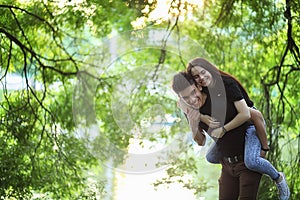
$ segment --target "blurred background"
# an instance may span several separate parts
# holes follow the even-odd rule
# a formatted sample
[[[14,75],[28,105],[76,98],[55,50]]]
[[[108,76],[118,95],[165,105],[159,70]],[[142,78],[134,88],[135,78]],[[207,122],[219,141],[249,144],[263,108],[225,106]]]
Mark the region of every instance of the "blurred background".
[[[187,62],[196,57],[204,57],[221,69],[234,75],[241,81],[258,109],[262,112],[266,121],[270,150],[267,157],[278,170],[285,173],[291,192],[291,200],[300,199],[299,132],[300,93],[299,89],[300,53],[300,2],[296,0],[241,1],[237,0],[103,0],[0,0],[0,140],[0,199],[99,199],[103,200],[166,199],[210,200],[218,198],[218,180],[221,166],[206,163],[205,156],[208,146],[200,147],[193,142],[185,116],[177,107],[177,98],[170,87],[173,74],[185,69]],[[259,200],[272,200],[277,198],[277,190],[270,177],[264,176],[260,185]]]

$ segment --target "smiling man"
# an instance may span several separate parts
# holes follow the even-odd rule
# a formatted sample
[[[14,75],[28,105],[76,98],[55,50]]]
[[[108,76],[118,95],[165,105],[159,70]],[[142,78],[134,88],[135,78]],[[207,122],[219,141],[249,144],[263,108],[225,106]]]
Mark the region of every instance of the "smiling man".
[[[234,159],[225,160],[227,157],[220,158],[220,163],[222,167],[221,175],[219,179],[219,200],[256,200],[257,196],[258,188],[262,174],[249,170],[244,163],[243,153],[245,145],[245,130],[236,129],[235,132],[227,133],[224,137],[216,138],[208,131],[208,135],[216,141],[216,147],[224,156],[231,155],[242,155],[239,157],[235,156]],[[193,133],[193,139],[200,145],[205,145],[205,136],[203,132],[204,127],[201,127],[200,118],[193,116],[189,113],[194,113],[195,109],[199,114],[200,110],[211,105],[206,103],[207,100],[211,101],[211,97],[206,95],[197,88],[192,77],[183,71],[173,76],[172,88],[177,94],[180,100],[179,102],[183,102],[187,105],[184,111],[188,119],[190,127]],[[234,106],[231,102],[230,108]],[[227,107],[228,112],[232,110]]]
[[[192,130],[193,136],[194,141],[198,143],[198,145],[203,146],[205,145],[206,138],[204,133],[203,132],[202,128],[199,127],[200,118],[195,116],[195,112],[190,112],[192,111],[191,109],[199,111],[200,107],[202,106],[205,101],[206,95],[199,90],[196,86],[192,77],[187,73],[183,72],[180,72],[173,77],[172,87],[174,91],[178,96],[180,99],[179,104],[186,104],[186,106],[184,105],[179,105],[180,109],[184,109],[184,113],[186,113],[191,130]]]

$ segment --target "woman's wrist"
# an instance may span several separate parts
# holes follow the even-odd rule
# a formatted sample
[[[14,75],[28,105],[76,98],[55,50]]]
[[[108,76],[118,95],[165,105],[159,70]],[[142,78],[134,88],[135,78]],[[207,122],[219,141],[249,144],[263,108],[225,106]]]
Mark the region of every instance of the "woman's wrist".
[[[225,134],[227,131],[228,130],[224,127],[226,126],[222,126],[222,132]]]
[[[270,148],[268,147],[261,147],[261,151],[262,150],[266,152],[270,150]]]

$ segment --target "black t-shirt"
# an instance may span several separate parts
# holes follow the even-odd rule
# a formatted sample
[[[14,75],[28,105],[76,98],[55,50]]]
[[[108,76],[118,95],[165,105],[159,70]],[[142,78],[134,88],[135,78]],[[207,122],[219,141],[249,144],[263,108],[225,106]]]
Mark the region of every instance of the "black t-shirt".
[[[253,100],[252,102],[246,91],[242,88],[241,87],[238,83],[234,80],[238,85],[246,102],[248,106],[249,107],[253,107],[254,105]]]
[[[242,95],[246,102],[248,106],[249,107],[253,107],[254,105],[253,101],[250,98],[248,94],[237,81],[229,77],[222,77],[224,81],[225,78],[225,80],[228,79],[229,81],[233,81],[234,82],[238,85],[239,88],[242,93]],[[202,92],[207,93],[205,94],[209,95],[209,92],[207,87],[202,87]],[[226,80],[225,82],[227,82]]]
[[[216,86],[212,89],[204,89],[203,92],[207,93],[207,98],[205,104],[200,108],[200,112],[207,115],[211,116],[217,119],[223,125],[227,123],[233,119],[238,113],[234,105],[234,102],[244,99],[243,93],[240,88],[236,81],[230,77],[223,77],[223,83],[214,85]],[[245,132],[250,123],[246,122],[244,124],[234,129],[227,132],[221,139],[212,138],[216,141],[219,152],[224,156],[229,157],[229,156],[244,155]],[[199,126],[202,128],[210,135],[212,130],[207,125],[200,121]]]

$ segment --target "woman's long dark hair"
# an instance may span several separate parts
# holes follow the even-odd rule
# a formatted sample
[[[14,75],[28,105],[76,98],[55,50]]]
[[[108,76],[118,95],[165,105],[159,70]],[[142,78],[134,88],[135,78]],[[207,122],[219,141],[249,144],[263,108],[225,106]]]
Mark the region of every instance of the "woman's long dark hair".
[[[217,67],[205,59],[203,58],[195,58],[189,62],[186,69],[187,73],[192,74],[191,71],[193,67],[198,66],[202,67],[203,68],[212,74],[212,76],[216,82],[221,81],[222,81],[222,77],[229,77],[235,80],[238,84],[244,95],[247,95],[243,98],[247,99],[246,98],[251,101],[249,96],[245,89],[241,83],[237,78],[230,74],[218,69]]]

